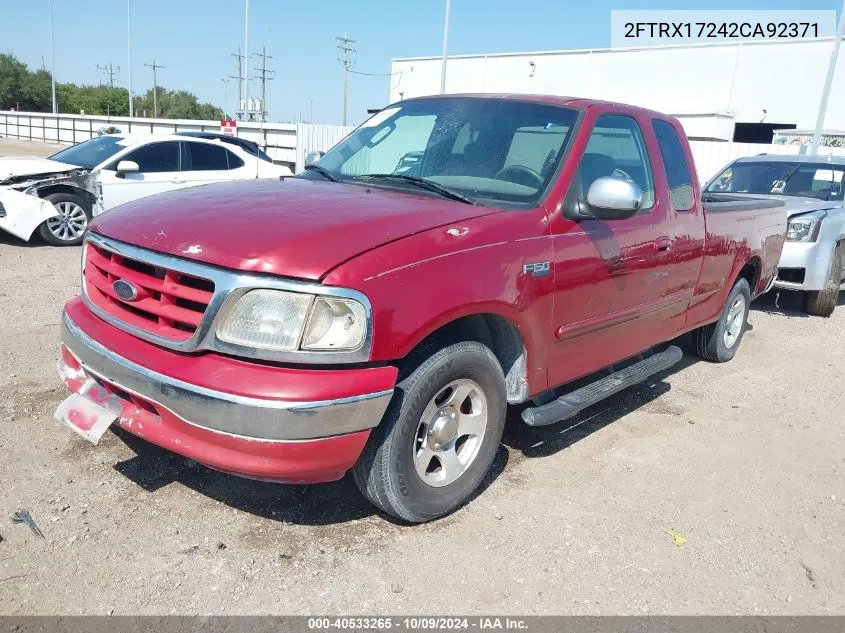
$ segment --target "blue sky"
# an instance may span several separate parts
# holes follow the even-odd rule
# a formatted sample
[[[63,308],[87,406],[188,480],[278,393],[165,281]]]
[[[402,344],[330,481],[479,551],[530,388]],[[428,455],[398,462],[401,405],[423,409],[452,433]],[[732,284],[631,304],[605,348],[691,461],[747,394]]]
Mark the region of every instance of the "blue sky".
[[[389,74],[391,58],[441,54],[444,0],[250,0],[250,49],[254,53],[267,43],[277,78],[268,84],[268,106],[273,120],[308,119],[311,99],[316,122],[339,123],[342,115],[342,71],[334,38],[346,32],[357,41],[354,71]],[[711,0],[693,5],[681,2],[600,0],[569,2],[565,0],[451,0],[450,53],[526,51],[610,46],[610,9],[840,9],[840,0],[775,0]],[[159,71],[159,85],[189,89],[203,99],[222,105],[225,86],[220,79],[236,73],[232,54],[243,41],[244,0],[133,0],[133,88],[137,94],[152,86],[152,71],[143,65],[154,60],[167,68]],[[94,83],[102,76],[95,66],[111,62],[120,66],[119,83],[127,83],[126,0],[54,0],[56,72],[57,80]],[[11,52],[31,66],[49,65],[48,0],[1,0],[0,51]],[[350,74],[349,123],[358,123],[366,117],[366,108],[382,106],[388,97],[389,77]],[[234,107],[236,87],[234,80],[227,85],[230,110]],[[253,82],[250,94],[257,97],[258,83]]]

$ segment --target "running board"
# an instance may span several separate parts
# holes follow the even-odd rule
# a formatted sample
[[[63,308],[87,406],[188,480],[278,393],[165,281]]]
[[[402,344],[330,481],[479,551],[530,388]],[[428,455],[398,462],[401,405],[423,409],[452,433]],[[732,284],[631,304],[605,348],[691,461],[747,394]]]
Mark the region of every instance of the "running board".
[[[542,426],[549,425],[574,416],[584,409],[627,388],[643,381],[649,377],[674,365],[681,360],[683,353],[678,346],[670,346],[664,351],[656,354],[560,397],[545,405],[524,409],[521,415],[524,422],[530,426]]]

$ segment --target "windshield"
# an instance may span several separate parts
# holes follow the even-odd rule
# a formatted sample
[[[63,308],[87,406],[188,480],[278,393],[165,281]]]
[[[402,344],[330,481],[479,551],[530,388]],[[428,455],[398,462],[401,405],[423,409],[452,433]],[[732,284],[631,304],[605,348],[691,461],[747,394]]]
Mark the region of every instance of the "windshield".
[[[121,150],[124,146],[118,145],[124,138],[115,136],[100,136],[60,151],[48,158],[57,161],[90,169],[106,160]]]
[[[485,204],[517,207],[537,204],[546,191],[568,146],[579,111],[571,108],[497,98],[431,98],[397,104],[379,112],[354,131],[319,160],[319,167],[340,181],[359,181],[370,186],[398,187],[422,195],[432,195],[433,190],[415,186],[410,180],[421,178],[454,192]],[[317,169],[302,173],[303,178],[326,178]],[[385,175],[400,175],[410,177],[402,179]],[[378,178],[366,177],[375,174]]]
[[[742,161],[730,165],[711,182],[706,191],[712,193],[726,192],[811,197],[827,200],[843,200],[843,177],[845,166],[825,163],[811,163],[788,161]]]

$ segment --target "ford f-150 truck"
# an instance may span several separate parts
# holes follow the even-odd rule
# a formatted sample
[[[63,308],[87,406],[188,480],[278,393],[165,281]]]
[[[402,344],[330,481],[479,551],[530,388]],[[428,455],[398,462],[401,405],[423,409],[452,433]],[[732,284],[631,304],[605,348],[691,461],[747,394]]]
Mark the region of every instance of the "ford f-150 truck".
[[[408,522],[424,522],[450,512],[469,499],[488,470],[500,445],[508,405],[522,405],[522,420],[536,426],[560,421],[678,361],[682,351],[668,342],[691,331],[697,354],[710,361],[729,361],[740,344],[751,300],[771,285],[784,240],[786,216],[782,202],[718,197],[703,205],[685,134],[676,119],[654,112],[616,104],[571,98],[485,95],[418,98],[397,103],[376,114],[296,178],[205,186],[130,203],[93,221],[83,247],[83,294],[64,306],[60,375],[72,393],[59,407],[55,417],[95,443],[110,424],[222,472],[277,482],[322,482],[340,479],[349,469],[363,494],[383,511]]]

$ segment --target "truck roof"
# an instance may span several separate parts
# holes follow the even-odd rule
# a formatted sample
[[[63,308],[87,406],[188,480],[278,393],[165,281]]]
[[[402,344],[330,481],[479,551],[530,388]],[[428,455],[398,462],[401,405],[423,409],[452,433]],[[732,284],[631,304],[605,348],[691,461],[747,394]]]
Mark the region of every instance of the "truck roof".
[[[597,105],[605,105],[629,112],[640,112],[650,116],[669,119],[675,118],[667,114],[646,108],[617,102],[577,97],[540,94],[502,93],[450,93],[439,95],[428,95],[410,98],[403,101],[412,101],[425,99],[456,98],[501,99],[572,107],[585,109]]]
[[[779,162],[802,163],[824,163],[833,164],[838,166],[845,165],[845,156],[821,155],[800,155],[778,154],[758,154],[760,155],[748,156],[739,158],[734,162]]]

